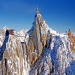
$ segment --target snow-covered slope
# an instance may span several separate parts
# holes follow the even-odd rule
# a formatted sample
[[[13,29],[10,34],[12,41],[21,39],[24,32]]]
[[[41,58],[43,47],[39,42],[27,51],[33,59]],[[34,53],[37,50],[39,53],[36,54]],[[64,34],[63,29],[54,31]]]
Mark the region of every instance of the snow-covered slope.
[[[35,16],[38,18],[38,23],[41,23],[41,27],[40,25],[41,31],[42,36],[44,34],[47,42],[47,47],[49,45],[48,49],[46,46],[46,50],[44,51],[47,51],[43,54],[44,56],[43,57],[39,57],[39,58],[36,64],[34,65],[33,66],[31,69],[29,74],[34,75],[38,74],[41,75],[45,74],[46,75],[50,74],[51,75],[51,74],[60,75],[72,75],[73,74],[74,75],[75,74],[74,71],[75,65],[73,68],[75,57],[75,52],[70,49],[70,39],[68,37],[68,32],[61,34],[56,31],[55,31],[48,27],[47,23],[43,20],[42,24],[41,21],[42,17],[40,13]],[[49,41],[50,39],[51,37],[51,41]],[[43,70],[41,69],[39,68],[43,68]],[[34,25],[35,27],[35,22]],[[37,68],[36,66],[37,64]]]
[[[18,32],[14,30],[14,35],[10,35],[9,38],[8,42],[6,46],[6,49],[4,53],[3,60],[3,75],[5,75],[6,71],[4,70],[6,69],[4,65],[5,65],[5,58],[7,60],[7,64],[8,68],[7,67],[8,71],[7,74],[11,73],[9,74],[14,75],[16,75],[14,74],[19,75],[25,75],[26,72],[26,74],[29,73],[28,70],[28,64],[26,58],[25,52],[23,52],[24,47],[23,49],[22,47],[22,43],[20,43],[26,41],[27,37],[28,39],[27,35],[25,35],[28,30],[26,29],[24,29],[22,30],[19,32]],[[13,28],[5,27],[2,29],[0,29],[0,48],[2,46],[5,36],[5,32],[6,30],[10,30]]]
[[[75,32],[73,34],[75,37]]]

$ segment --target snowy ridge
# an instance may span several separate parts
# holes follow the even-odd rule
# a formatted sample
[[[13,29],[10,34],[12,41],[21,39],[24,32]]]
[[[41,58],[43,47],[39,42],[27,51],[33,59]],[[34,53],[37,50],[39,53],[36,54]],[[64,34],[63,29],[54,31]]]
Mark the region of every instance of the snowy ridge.
[[[16,31],[14,31],[14,35],[10,35],[9,38],[7,45],[6,45],[6,49],[4,54],[4,58],[3,59],[5,59],[5,58],[8,60],[7,62],[8,63],[8,68],[9,68],[8,73],[11,73],[13,75],[17,74],[17,75],[24,75],[26,73],[26,74],[30,72],[28,72],[28,69],[30,69],[28,68],[28,63],[27,63],[26,56],[25,57],[23,57],[22,53],[23,54],[23,51],[22,51],[23,49],[22,49],[22,45],[21,42],[27,41],[28,35],[26,35],[26,33],[28,30],[26,30],[24,29],[19,32]],[[4,36],[5,35],[5,32],[6,30],[11,30],[12,28],[9,28],[9,27],[4,27],[3,29],[0,29],[0,34],[2,35],[0,36],[0,46],[2,46],[5,37]],[[23,36],[22,38],[21,36]],[[6,55],[6,53],[8,54]],[[21,70],[23,68],[23,70]],[[25,59],[24,58],[25,58]],[[26,71],[27,70],[27,71]]]
[[[48,24],[47,26],[46,22],[43,24],[42,25],[45,25],[43,26],[42,26],[41,30],[45,29],[44,28],[44,26],[47,28],[44,32],[45,32],[45,33],[43,33],[43,30],[42,32],[42,34],[48,34],[46,33],[48,32],[50,32],[49,35],[52,37],[51,40],[50,48],[48,49],[46,49],[46,51],[41,59],[41,62],[39,59],[38,62],[35,64],[40,64],[41,67],[42,65],[43,69],[41,73],[41,75],[43,74],[47,74],[45,75],[49,74],[64,75],[69,74],[67,75],[72,75],[72,74],[74,75],[75,74],[74,72],[75,66],[74,62],[75,64],[74,60],[75,62],[75,52],[70,49],[70,40],[68,39],[68,35],[62,34],[60,34],[48,27]],[[25,37],[19,37],[15,38],[17,37],[12,35],[11,34],[10,39],[14,39],[12,40],[14,41],[10,40],[9,41],[7,44],[6,50],[8,53],[13,55],[13,56],[9,58],[8,63],[11,71],[10,72],[14,71],[13,72],[13,75],[18,74],[21,74],[20,71],[22,69],[20,69],[23,63],[23,70],[22,74],[24,75],[26,74],[26,75],[30,74],[31,75],[36,75],[37,73],[37,67],[39,70],[39,65],[36,65],[32,67],[34,68],[30,68],[30,66],[29,66],[30,64],[28,64],[26,58],[27,56],[25,55],[24,59],[22,58],[23,59],[21,63],[20,61],[20,57],[17,56],[15,49],[18,47],[20,47],[17,49],[22,50],[21,43],[22,42],[26,41],[25,42],[27,43],[28,42],[27,40],[29,37],[29,33],[27,32],[31,32],[33,30],[33,26],[31,29],[31,30],[28,31],[28,30],[25,31],[23,30],[19,32],[13,31],[15,32],[15,36],[16,35],[20,34],[18,35],[23,36],[25,35]],[[14,69],[14,66],[10,64],[15,61],[16,67],[16,69]],[[12,43],[12,48],[11,46]],[[15,55],[15,60],[14,58]],[[11,47],[11,51],[10,49]],[[1,37],[2,39],[2,36]],[[21,66],[18,66],[19,65]],[[18,72],[19,70],[19,73]]]
[[[39,63],[38,61],[37,64],[41,64],[42,61],[44,65],[42,66],[44,66],[44,70],[43,71],[40,75],[47,74],[45,75],[49,74],[49,72],[51,75],[52,74],[56,75],[54,74],[59,75],[64,75],[69,74],[67,75],[72,75],[72,73],[73,73],[73,75],[75,74],[74,71],[74,68],[66,68],[72,65],[69,63],[72,63],[75,59],[75,52],[73,52],[70,48],[70,41],[68,37],[68,35],[60,34],[50,28],[49,31],[50,29],[50,35],[52,35],[52,39],[50,47],[50,49],[46,49],[45,55],[44,56],[41,60],[40,58],[41,62]],[[37,70],[35,67],[36,67],[36,64],[33,68],[35,68],[31,70],[30,74],[32,75],[36,75],[37,73],[36,69]],[[51,74],[50,72],[50,68],[49,65],[52,65],[48,63],[51,63],[52,61],[53,67],[52,69],[51,67],[51,71],[52,71],[53,68],[54,70],[55,73],[53,73],[51,72]],[[37,66],[37,67],[39,70],[39,66]],[[71,71],[73,70],[73,72],[72,72]],[[71,72],[71,73],[67,73],[70,72]],[[74,63],[73,64],[74,66]]]
[[[75,32],[73,34],[75,37]]]
[[[75,59],[75,52],[70,49],[70,41],[68,37],[68,32],[61,34],[55,31],[48,27],[47,23],[43,20],[43,24],[41,26],[41,34],[45,34],[45,36],[48,32],[49,36],[50,38],[51,36],[51,40],[50,49],[45,51],[49,51],[47,52],[50,53],[50,57],[52,61],[53,69],[54,67],[54,72],[52,74],[60,75],[64,75],[68,74],[69,75],[73,75],[71,74],[75,75],[74,71],[75,65],[74,68],[70,68],[71,64],[72,66],[72,61],[74,66],[74,62],[73,62]],[[48,74],[49,74],[50,69],[49,71],[50,68],[48,63],[48,67],[45,63],[43,63],[44,65],[45,72],[44,73],[44,69],[42,73],[47,75]],[[42,18],[41,14],[37,14],[38,19],[41,23],[41,18]],[[41,61],[43,62],[43,59],[45,60],[44,56],[43,58]],[[36,74],[31,74],[34,75],[38,74],[36,73],[37,71],[35,73]],[[45,65],[47,68],[48,69],[45,69]],[[47,63],[50,61],[46,61]],[[40,64],[39,62],[38,64]],[[42,75],[41,73],[40,75]],[[39,67],[38,68],[39,70]],[[46,72],[48,73],[45,73]]]
[[[10,28],[6,26],[3,28],[4,31],[12,29],[15,30],[12,28]]]

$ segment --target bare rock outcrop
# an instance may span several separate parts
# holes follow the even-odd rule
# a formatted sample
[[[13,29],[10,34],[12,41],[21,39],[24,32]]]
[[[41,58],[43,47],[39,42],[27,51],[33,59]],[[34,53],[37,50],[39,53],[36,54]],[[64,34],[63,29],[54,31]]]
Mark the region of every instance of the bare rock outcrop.
[[[75,51],[75,36],[72,34],[70,29],[69,28],[69,33],[68,34],[70,41],[70,46],[71,50]]]

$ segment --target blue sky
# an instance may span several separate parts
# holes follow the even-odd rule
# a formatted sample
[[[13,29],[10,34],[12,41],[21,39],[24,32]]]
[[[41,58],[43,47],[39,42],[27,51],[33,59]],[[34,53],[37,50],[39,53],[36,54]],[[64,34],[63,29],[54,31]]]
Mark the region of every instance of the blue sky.
[[[38,4],[39,10],[43,17],[46,22],[47,22],[48,26],[54,30],[55,30],[60,33],[67,31],[68,31],[70,28],[72,32],[75,32],[75,0],[0,0],[0,28],[3,28],[5,26],[12,28],[13,28],[17,31],[20,31],[22,29],[30,29],[32,26],[33,21],[34,23],[34,17],[36,13],[37,4]]]

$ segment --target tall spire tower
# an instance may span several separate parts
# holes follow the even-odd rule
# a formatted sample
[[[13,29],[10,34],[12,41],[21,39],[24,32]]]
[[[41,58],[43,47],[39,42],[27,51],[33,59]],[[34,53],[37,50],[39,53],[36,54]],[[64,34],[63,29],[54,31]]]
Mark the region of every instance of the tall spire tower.
[[[39,13],[38,3],[37,6],[37,13]]]

